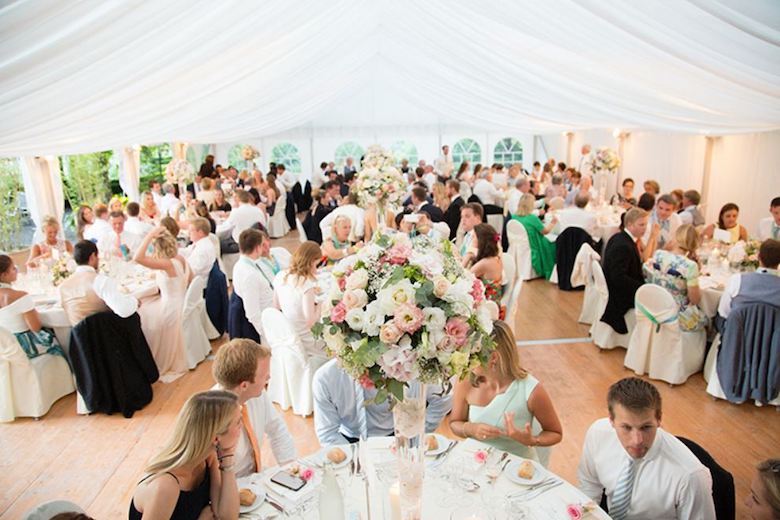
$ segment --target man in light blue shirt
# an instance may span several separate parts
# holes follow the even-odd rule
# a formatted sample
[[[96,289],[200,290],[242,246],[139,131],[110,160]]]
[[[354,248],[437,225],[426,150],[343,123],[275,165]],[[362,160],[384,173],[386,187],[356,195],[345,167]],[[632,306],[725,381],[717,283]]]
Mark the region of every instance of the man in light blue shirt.
[[[315,374],[313,381],[314,415],[315,430],[321,446],[330,446],[355,442],[362,437],[388,436],[394,433],[393,417],[388,403],[364,405],[364,401],[372,399],[377,391],[364,389],[338,365],[335,359],[323,365]],[[440,395],[442,390],[439,385],[427,385],[426,433],[434,431],[451,408],[452,394]]]

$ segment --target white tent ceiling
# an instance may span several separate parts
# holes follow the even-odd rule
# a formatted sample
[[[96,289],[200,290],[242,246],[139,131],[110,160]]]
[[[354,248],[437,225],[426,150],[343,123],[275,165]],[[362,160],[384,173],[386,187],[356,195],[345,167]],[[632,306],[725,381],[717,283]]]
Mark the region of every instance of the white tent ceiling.
[[[11,0],[0,6],[0,156],[89,152],[141,143],[176,141],[208,143],[241,141],[304,126],[467,125],[486,129],[544,133],[585,128],[639,128],[722,134],[780,129],[780,4],[774,0],[656,0],[637,2],[593,0],[503,0],[487,2],[431,0],[242,1],[238,0],[99,1]]]

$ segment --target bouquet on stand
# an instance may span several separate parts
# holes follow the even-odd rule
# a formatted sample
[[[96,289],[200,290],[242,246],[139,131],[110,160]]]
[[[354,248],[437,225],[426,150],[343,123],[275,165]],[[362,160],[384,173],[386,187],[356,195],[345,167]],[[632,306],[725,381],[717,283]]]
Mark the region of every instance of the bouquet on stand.
[[[602,206],[608,194],[606,193],[608,176],[616,173],[621,164],[621,160],[617,152],[613,149],[606,147],[602,147],[597,150],[595,154],[591,156],[590,166],[594,176],[594,186],[596,187],[598,195],[598,204]]]
[[[242,149],[241,153],[242,157],[246,163],[246,167],[247,171],[252,172],[255,168],[254,160],[260,156],[260,152],[250,145],[245,145]]]
[[[183,194],[186,186],[194,181],[195,173],[194,169],[190,163],[184,159],[173,159],[166,167],[165,175],[166,177],[166,181],[170,184],[179,186],[180,193]]]
[[[355,184],[359,205],[365,209],[373,206],[377,208],[380,219],[384,218],[385,210],[389,209],[395,211],[401,204],[405,195],[407,183],[400,171],[396,168],[393,154],[378,145],[373,145],[368,148],[362,162],[362,170],[358,172]]]

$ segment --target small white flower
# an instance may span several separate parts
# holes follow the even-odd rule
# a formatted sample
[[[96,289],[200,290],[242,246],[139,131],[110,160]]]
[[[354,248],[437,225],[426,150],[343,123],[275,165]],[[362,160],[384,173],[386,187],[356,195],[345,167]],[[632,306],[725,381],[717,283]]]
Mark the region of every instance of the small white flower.
[[[353,308],[347,312],[345,320],[352,330],[359,331],[359,332],[363,330],[365,323],[365,314],[362,308]]]

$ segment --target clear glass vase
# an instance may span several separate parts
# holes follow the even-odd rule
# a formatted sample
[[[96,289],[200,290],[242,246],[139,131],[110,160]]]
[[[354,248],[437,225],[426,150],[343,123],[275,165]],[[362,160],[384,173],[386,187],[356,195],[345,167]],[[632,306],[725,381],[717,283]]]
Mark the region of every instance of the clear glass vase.
[[[403,520],[420,520],[422,508],[422,494],[425,463],[425,416],[426,404],[425,385],[414,381],[404,388],[404,396],[402,401],[396,400],[393,405],[393,411],[395,430],[396,454],[398,462],[400,492],[401,514]]]

